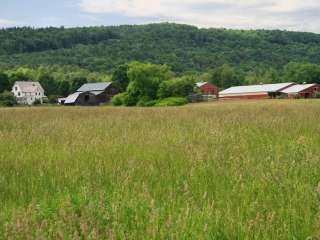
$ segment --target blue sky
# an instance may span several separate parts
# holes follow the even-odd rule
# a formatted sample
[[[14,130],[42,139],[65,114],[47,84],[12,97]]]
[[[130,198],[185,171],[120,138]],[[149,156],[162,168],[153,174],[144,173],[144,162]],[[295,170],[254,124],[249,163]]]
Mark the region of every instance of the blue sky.
[[[156,22],[171,22],[184,23],[194,25],[201,27],[220,27],[240,29],[282,29],[298,31],[307,31],[320,33],[320,0],[314,0],[207,0],[92,0],[0,0],[0,27],[23,26],[45,27],[46,26],[64,26],[68,27],[79,26],[113,25],[128,24],[142,24]]]

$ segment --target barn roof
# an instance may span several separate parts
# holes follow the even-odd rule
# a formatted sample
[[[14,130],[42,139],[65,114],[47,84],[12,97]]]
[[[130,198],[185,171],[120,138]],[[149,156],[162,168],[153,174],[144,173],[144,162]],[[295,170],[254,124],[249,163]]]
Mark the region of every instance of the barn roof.
[[[295,85],[285,89],[281,92],[285,93],[298,93],[312,87],[318,85],[316,84],[303,84],[301,85]]]
[[[111,82],[106,82],[102,83],[89,83],[85,84],[78,89],[77,92],[81,92],[96,91],[105,91],[111,84]]]
[[[276,84],[266,84],[256,85],[242,86],[232,87],[220,92],[220,94],[234,94],[249,93],[268,92],[277,92],[295,83],[278,83]]]
[[[102,94],[104,92],[102,91],[92,91],[89,93],[91,93],[97,96],[98,95]]]
[[[197,87],[201,87],[207,84],[209,82],[197,82],[196,85]]]
[[[68,96],[65,100],[65,104],[71,104],[75,103],[80,94],[82,94],[82,92],[78,92],[74,93]]]

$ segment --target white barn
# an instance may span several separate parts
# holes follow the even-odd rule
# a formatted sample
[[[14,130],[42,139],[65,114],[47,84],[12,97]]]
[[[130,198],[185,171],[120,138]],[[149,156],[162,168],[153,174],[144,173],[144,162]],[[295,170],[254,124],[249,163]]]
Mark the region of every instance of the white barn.
[[[12,93],[13,93],[16,99],[18,104],[32,105],[36,100],[39,100],[42,104],[45,97],[46,98],[44,90],[40,84],[39,82],[23,81],[16,81],[12,89]]]

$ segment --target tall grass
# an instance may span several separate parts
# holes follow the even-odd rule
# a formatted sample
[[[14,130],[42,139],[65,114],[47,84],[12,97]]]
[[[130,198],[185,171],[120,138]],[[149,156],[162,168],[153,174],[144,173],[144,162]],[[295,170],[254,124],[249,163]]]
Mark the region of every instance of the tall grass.
[[[308,239],[320,239],[320,101],[288,101],[224,102],[173,108],[30,108],[0,109],[0,238],[5,239]]]

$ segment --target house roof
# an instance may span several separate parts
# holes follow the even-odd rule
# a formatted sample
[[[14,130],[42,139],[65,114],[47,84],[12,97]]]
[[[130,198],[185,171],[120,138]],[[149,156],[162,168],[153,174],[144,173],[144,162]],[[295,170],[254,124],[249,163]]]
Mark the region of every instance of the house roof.
[[[82,94],[82,92],[77,92],[75,93],[74,93],[70,95],[66,98],[65,99],[65,104],[71,104],[75,103],[80,94]]]
[[[232,87],[220,92],[220,95],[227,94],[234,94],[249,93],[268,92],[277,92],[285,88],[290,86],[295,83],[278,83],[276,84],[266,84],[256,85],[242,86]]]
[[[282,91],[280,92],[287,93],[298,93],[305,90],[317,85],[318,84],[304,84],[300,85],[295,85],[285,89]]]
[[[197,87],[201,87],[207,84],[209,82],[197,82],[196,85]]]
[[[25,81],[18,81],[14,84],[16,85],[20,88],[22,92],[29,93],[37,92],[39,90],[44,92],[44,90],[39,82]]]
[[[105,89],[107,89],[111,84],[111,82],[106,82],[102,83],[88,83],[81,86],[77,91],[77,92],[81,92],[96,91],[105,91]]]

